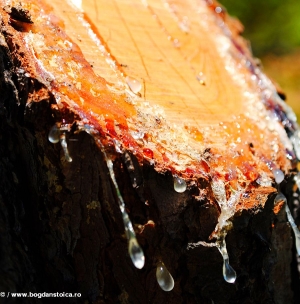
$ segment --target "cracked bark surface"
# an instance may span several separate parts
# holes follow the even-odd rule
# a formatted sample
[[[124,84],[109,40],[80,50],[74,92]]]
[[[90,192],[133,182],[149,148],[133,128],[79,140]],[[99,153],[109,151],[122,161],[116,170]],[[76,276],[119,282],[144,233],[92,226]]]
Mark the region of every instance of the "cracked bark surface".
[[[126,166],[126,155],[117,155],[114,160],[114,169],[117,181],[139,241],[145,253],[146,263],[142,271],[134,268],[127,252],[127,242],[115,191],[110,179],[104,156],[95,143],[94,138],[85,132],[76,133],[72,128],[68,136],[68,147],[73,160],[71,164],[66,162],[61,147],[48,142],[48,132],[55,122],[56,113],[51,106],[56,102],[51,91],[38,79],[26,76],[20,69],[19,54],[15,54],[11,45],[15,43],[6,28],[2,27],[0,39],[0,113],[1,117],[0,160],[1,181],[0,186],[0,291],[13,292],[81,292],[82,298],[68,299],[68,303],[194,303],[297,303],[299,292],[296,287],[299,282],[294,245],[290,228],[287,223],[284,208],[275,215],[273,211],[274,194],[270,194],[265,204],[257,208],[242,210],[236,213],[233,220],[233,228],[228,233],[226,239],[230,262],[238,276],[235,284],[227,284],[222,277],[222,259],[217,248],[198,247],[187,249],[189,243],[195,243],[200,239],[207,240],[218,222],[219,210],[212,193],[209,179],[201,178],[197,180],[202,190],[195,186],[180,194],[174,191],[172,172],[158,172],[146,161],[142,163],[130,152],[134,167],[134,175]],[[156,265],[161,258],[176,281],[172,292],[165,292],[160,289],[155,278]],[[290,200],[292,195],[292,177],[288,177],[281,190]],[[25,299],[29,303],[43,303],[44,299]],[[136,178],[137,188],[132,187],[132,177]],[[66,299],[57,299],[56,303],[65,303]],[[8,298],[5,303],[14,303],[14,299]],[[77,116],[70,111],[68,115]]]

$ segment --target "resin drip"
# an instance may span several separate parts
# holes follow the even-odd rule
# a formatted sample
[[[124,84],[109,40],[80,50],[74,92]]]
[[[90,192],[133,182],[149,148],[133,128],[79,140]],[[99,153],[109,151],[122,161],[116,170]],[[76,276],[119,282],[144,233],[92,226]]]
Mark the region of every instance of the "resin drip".
[[[300,173],[296,173],[298,174],[294,176],[294,180],[297,186],[299,192],[300,190]]]
[[[145,259],[143,251],[138,242],[136,238],[135,232],[133,228],[132,224],[127,213],[125,209],[125,204],[120,192],[115,176],[113,169],[113,164],[111,160],[107,158],[107,157],[104,151],[105,159],[106,157],[107,166],[109,170],[110,176],[114,185],[117,194],[120,210],[121,212],[126,234],[128,241],[128,251],[131,259],[135,267],[139,269],[143,268],[145,261]]]
[[[229,283],[234,283],[236,279],[236,273],[229,263],[229,259],[228,252],[227,252],[225,239],[222,239],[217,245],[217,247],[219,250],[223,258],[223,276],[225,281]]]
[[[196,77],[196,78],[199,82],[201,85],[205,85],[206,83],[206,78],[202,72],[200,72]]]
[[[48,140],[52,143],[54,143],[54,144],[59,142],[60,140],[60,130],[56,124],[50,129],[48,136]]]
[[[289,208],[286,202],[285,209],[287,216],[289,222],[293,230],[295,236],[295,240],[296,248],[298,254],[300,257],[300,232],[293,218]]]
[[[126,79],[125,79],[127,84],[132,92],[136,94],[140,92],[142,88],[142,87],[141,83],[137,80],[131,77],[127,76],[126,75]]]
[[[225,185],[223,181],[219,179],[213,179],[211,185],[213,193],[219,205],[221,212],[218,219],[218,223],[215,228],[215,234],[217,239],[225,238],[226,233],[226,229],[228,231],[232,225],[231,221],[229,220],[235,213],[237,203],[238,204],[240,196],[242,195],[245,190],[239,186],[237,190],[232,192],[228,200],[227,201],[226,194]]]
[[[63,132],[60,136],[60,141],[64,154],[65,158],[67,162],[72,162],[72,158],[70,156],[68,149],[66,138],[66,134],[64,133]]]
[[[134,175],[134,171],[135,171],[134,165],[130,155],[128,152],[125,152],[124,154],[125,164],[129,173],[131,181],[133,188],[137,188],[138,187],[137,183],[137,179]]]
[[[288,205],[286,197],[281,193],[278,193],[275,198],[274,201],[275,206],[281,202],[284,202],[285,204],[285,209],[287,216],[287,218],[293,230],[295,236],[295,240],[296,248],[298,254],[300,257],[300,232],[294,220]]]
[[[232,192],[228,200],[226,196],[226,191],[224,182],[220,179],[214,178],[211,184],[212,190],[215,198],[219,205],[221,212],[218,219],[218,223],[211,237],[216,238],[216,241],[212,243],[209,243],[201,241],[195,244],[189,244],[187,248],[192,248],[196,246],[201,245],[208,247],[217,247],[221,254],[223,258],[223,276],[226,282],[230,283],[234,283],[236,279],[236,273],[229,263],[229,257],[227,252],[225,239],[227,232],[231,229],[232,225],[230,218],[235,215],[236,205],[238,204],[240,196],[246,190],[239,186],[237,190]]]
[[[202,241],[200,241],[196,243],[189,243],[187,247],[188,250],[196,248],[200,245],[207,247],[217,247],[223,258],[223,276],[225,281],[229,283],[234,283],[236,279],[236,273],[229,263],[229,258],[228,253],[226,247],[225,236],[223,236],[215,242],[209,243]]]
[[[157,266],[156,273],[156,275],[157,281],[162,290],[167,291],[171,291],[174,287],[174,280],[172,276],[168,270],[167,269],[163,262],[159,262]]]
[[[187,185],[184,179],[183,179],[179,177],[175,176],[174,179],[174,190],[179,193],[182,193],[186,191]]]
[[[284,173],[279,169],[273,169],[272,172],[274,176],[276,183],[279,184],[284,180]]]

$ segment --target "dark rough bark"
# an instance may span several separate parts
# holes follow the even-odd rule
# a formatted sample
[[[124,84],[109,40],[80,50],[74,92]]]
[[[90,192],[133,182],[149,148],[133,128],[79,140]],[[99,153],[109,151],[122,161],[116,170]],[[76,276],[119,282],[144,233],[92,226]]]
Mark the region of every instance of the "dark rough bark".
[[[160,174],[147,164],[140,166],[133,156],[135,171],[126,171],[126,157],[116,157],[114,164],[117,179],[129,213],[146,256],[146,264],[142,270],[135,269],[128,255],[122,219],[103,155],[96,146],[92,137],[85,133],[75,134],[71,131],[68,135],[69,149],[73,159],[72,163],[65,162],[60,145],[54,145],[48,142],[46,134],[55,121],[51,106],[54,102],[53,97],[41,83],[25,76],[12,59],[9,48],[0,36],[0,113],[1,117],[0,134],[0,206],[0,291],[13,292],[81,292],[81,299],[56,299],[57,303],[158,303],[297,303],[298,294],[291,289],[299,283],[292,235],[283,209],[276,215],[272,212],[274,195],[267,202],[262,210],[242,211],[233,221],[234,227],[226,238],[231,263],[238,275],[235,285],[226,283],[222,276],[222,258],[217,249],[200,246],[187,250],[187,243],[208,239],[217,222],[218,211],[216,206],[209,201],[210,193],[201,193],[195,188],[181,194],[174,192],[171,174]],[[156,264],[161,258],[175,279],[175,287],[170,293],[160,290],[155,278]],[[44,303],[44,299],[30,298],[22,301],[29,303]],[[139,187],[133,189],[131,181],[134,173]],[[210,181],[200,180],[204,190]],[[291,192],[288,183],[284,190],[287,194]],[[15,303],[15,299],[9,298],[4,303]]]

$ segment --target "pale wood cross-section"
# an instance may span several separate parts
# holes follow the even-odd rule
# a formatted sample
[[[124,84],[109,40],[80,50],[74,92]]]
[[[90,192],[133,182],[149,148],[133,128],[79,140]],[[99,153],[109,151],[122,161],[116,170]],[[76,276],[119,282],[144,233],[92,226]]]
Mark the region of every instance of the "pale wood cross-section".
[[[243,107],[243,93],[248,86],[239,87],[224,68],[225,62],[218,50],[214,47],[216,36],[220,35],[220,30],[216,24],[210,23],[206,4],[193,1],[138,1],[117,1],[83,1],[82,7],[96,28],[107,51],[116,59],[117,67],[121,69],[123,73],[137,79],[143,83],[142,97],[154,105],[159,105],[164,108],[168,121],[178,123],[178,120],[198,128],[204,125],[230,120],[233,114],[238,115],[245,111]],[[93,66],[94,72],[109,81],[114,82],[119,80],[107,64],[99,51],[88,35],[86,30],[78,20],[78,16],[67,8],[61,11],[61,1],[51,1],[55,14],[64,20],[67,34],[79,45],[85,57]],[[198,74],[203,72],[204,86],[197,78]]]
[[[78,9],[67,2],[62,11],[60,1],[51,1],[52,14],[63,20],[64,30],[72,42],[79,46],[85,59],[91,64],[93,72],[106,81],[111,91],[127,95],[126,99],[133,98],[134,107],[123,117],[130,124],[130,129],[148,134],[148,141],[133,149],[137,155],[143,154],[139,148],[153,150],[157,168],[170,170],[170,168],[184,172],[187,166],[197,167],[201,154],[208,148],[222,154],[230,148],[229,158],[243,150],[242,146],[251,144],[258,150],[259,157],[274,163],[275,167],[287,170],[290,166],[285,160],[285,149],[282,144],[289,140],[284,136],[280,140],[273,130],[281,128],[275,120],[275,126],[267,127],[269,118],[263,102],[264,91],[270,91],[274,94],[275,89],[260,72],[253,72],[257,68],[251,57],[244,41],[238,36],[241,26],[226,15],[221,7],[208,1],[103,1],[83,1]],[[133,97],[127,96],[130,92],[126,84],[126,76],[138,80],[142,86],[140,93]],[[61,63],[55,63],[56,57],[51,58],[45,57],[43,63],[50,71]],[[258,158],[254,160],[252,155],[246,152],[245,157],[246,162],[255,162],[257,167],[266,167]],[[93,94],[98,100],[94,100],[91,110],[98,114],[99,93]],[[66,73],[80,80],[80,70],[72,71]],[[91,92],[97,89],[97,84],[89,82]],[[36,48],[43,52],[39,43],[34,43]],[[84,92],[79,81],[79,89],[78,94]],[[88,110],[90,97],[84,104]],[[121,117],[113,116],[116,124]],[[124,107],[119,99],[120,112]],[[61,23],[54,18],[51,22]],[[104,104],[109,110],[110,104]],[[102,112],[105,116],[110,112]],[[155,126],[155,120],[160,122]],[[124,148],[129,146],[124,142]],[[84,103],[85,98],[79,100]],[[113,105],[118,108],[118,104]]]

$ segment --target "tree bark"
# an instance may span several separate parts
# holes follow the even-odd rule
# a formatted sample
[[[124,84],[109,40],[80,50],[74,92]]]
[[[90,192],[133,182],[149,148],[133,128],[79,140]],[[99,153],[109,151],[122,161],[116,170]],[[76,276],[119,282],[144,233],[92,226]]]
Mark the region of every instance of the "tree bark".
[[[291,208],[298,191],[294,181],[297,159],[290,141],[298,130],[290,111],[273,91],[274,87],[255,64],[239,33],[240,25],[228,17],[219,4],[202,0],[198,7],[207,13],[207,29],[195,22],[196,1],[140,4],[135,1],[102,3],[83,2],[86,15],[71,6],[61,7],[61,1],[48,2],[26,1],[22,4],[1,1],[0,68],[0,113],[1,117],[0,166],[0,197],[1,261],[0,292],[60,292],[81,293],[81,298],[57,298],[56,303],[194,303],[297,303],[299,299],[299,277],[295,245],[282,203],[274,207],[276,191],[284,193]],[[120,198],[107,164],[112,159],[115,177],[139,243],[144,251],[145,265],[141,270],[134,267],[128,253],[128,243],[118,202]],[[222,276],[223,259],[217,247],[202,246],[225,239],[231,266],[236,270],[237,278],[234,284],[227,283]],[[170,292],[162,291],[156,280],[157,264],[162,261],[176,282]],[[49,130],[56,124],[67,140],[68,150],[73,162],[68,162],[65,149],[48,141]],[[224,226],[219,223],[234,193],[240,193]],[[225,203],[219,200],[213,184],[219,181],[225,186]],[[174,178],[179,177],[187,183],[187,190],[181,193],[174,190]],[[140,80],[143,90],[135,93],[126,75]],[[273,173],[280,168],[286,176],[279,188],[274,181]],[[94,42],[84,31],[86,24],[77,22],[83,16],[97,38]],[[230,42],[231,62],[218,47]],[[239,67],[238,81],[227,71],[233,66]],[[225,36],[226,29],[231,31],[230,39],[218,45],[218,39]],[[96,50],[99,36],[105,48],[101,56]],[[128,35],[137,35],[140,23],[144,26],[137,38],[126,43]],[[44,303],[44,298],[26,298],[28,303]],[[68,57],[83,68],[78,72],[74,65],[70,69]],[[258,98],[269,90],[273,93],[265,99]],[[16,303],[13,297],[7,297],[4,303]],[[155,105],[164,108],[165,116],[160,114]],[[58,64],[56,55],[65,60]],[[253,94],[253,102],[245,97]],[[269,113],[275,113],[275,123]],[[49,30],[43,20],[48,20]],[[269,114],[259,116],[264,111]]]

